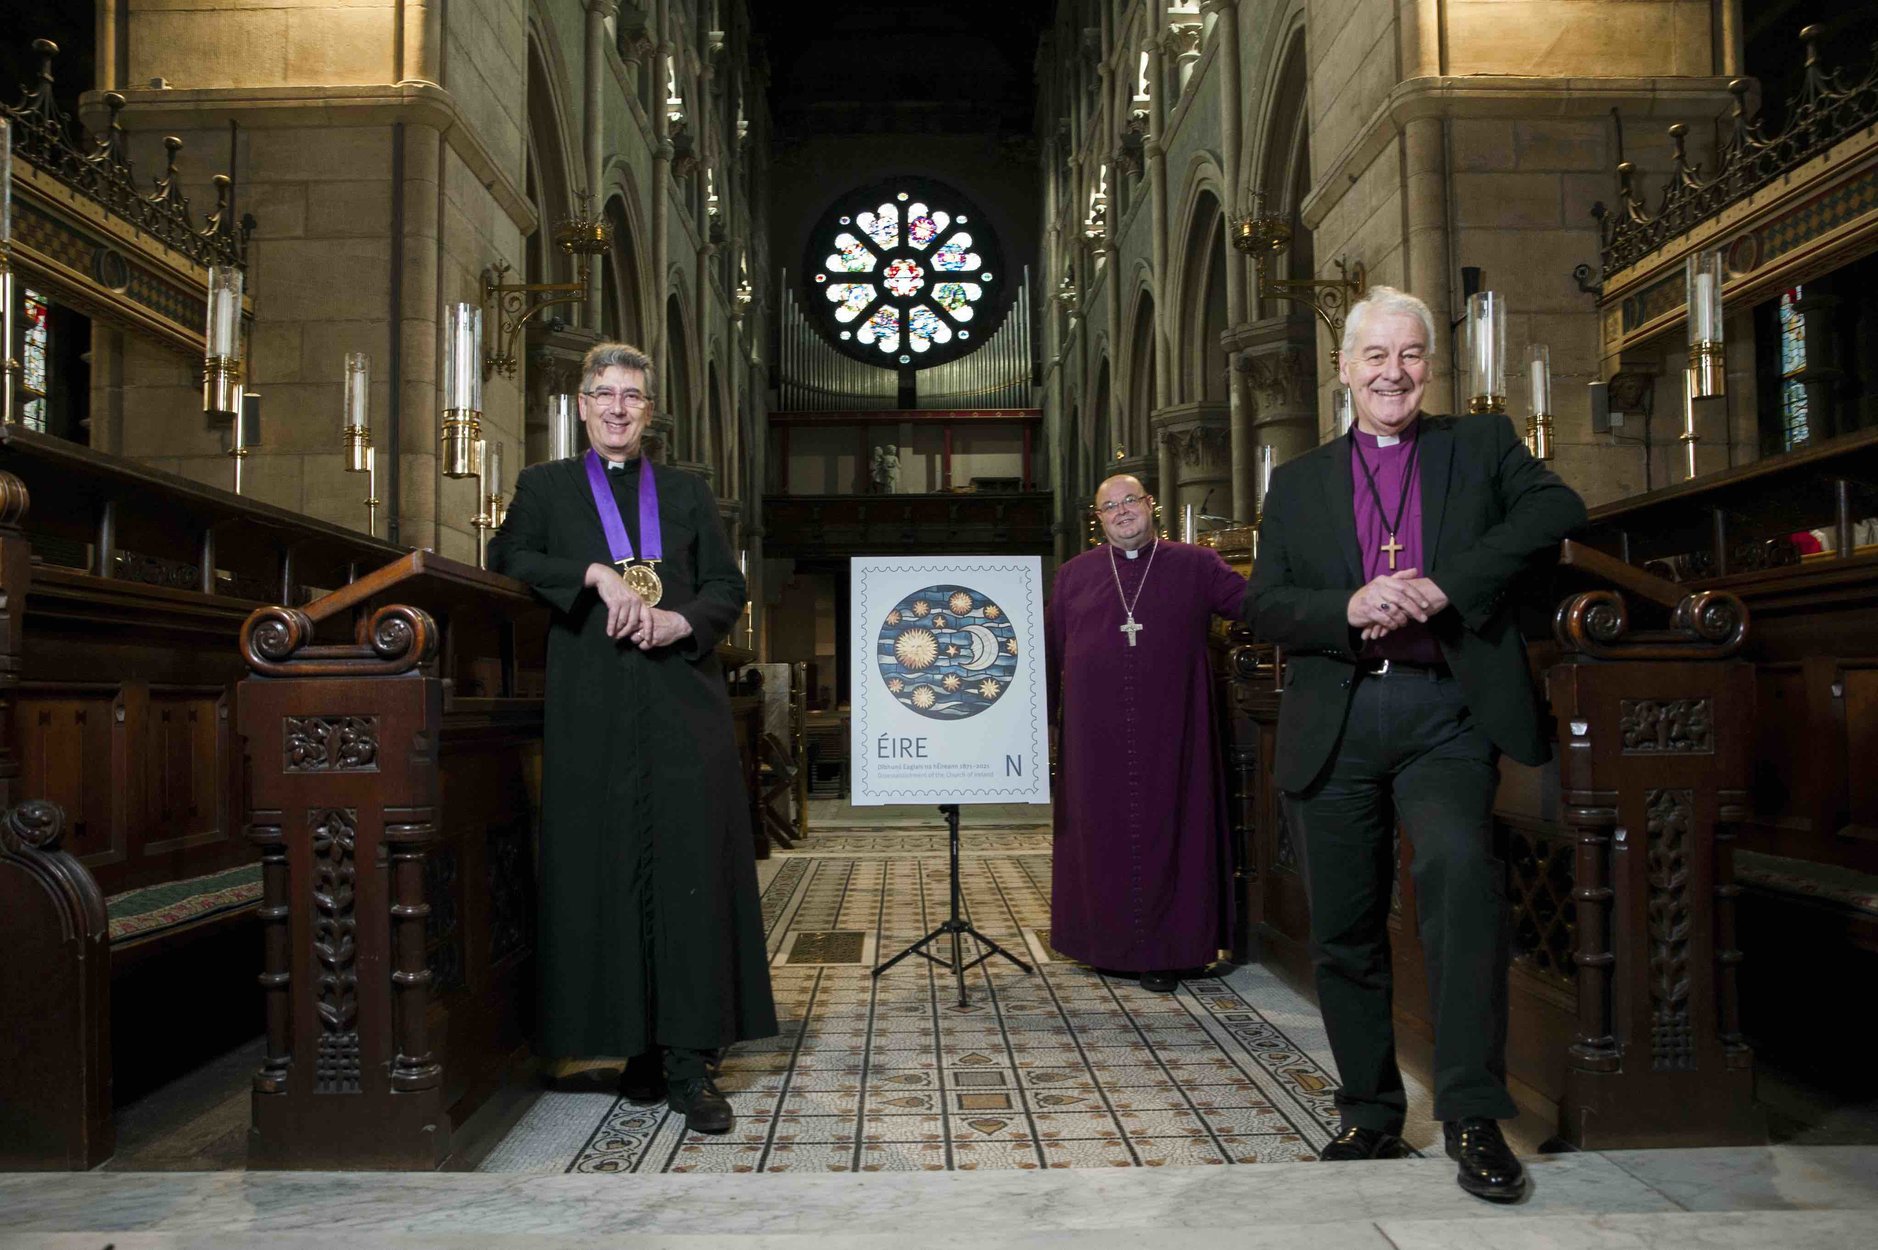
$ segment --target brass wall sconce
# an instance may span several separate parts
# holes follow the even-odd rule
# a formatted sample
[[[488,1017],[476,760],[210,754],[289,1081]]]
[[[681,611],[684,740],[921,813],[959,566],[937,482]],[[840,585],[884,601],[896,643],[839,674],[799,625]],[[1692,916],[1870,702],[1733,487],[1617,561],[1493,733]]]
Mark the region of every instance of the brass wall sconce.
[[[373,444],[369,416],[370,369],[368,356],[362,353],[347,353],[344,364],[345,376],[343,395],[342,445],[346,472],[367,474],[367,533],[376,539],[376,513],[379,503],[376,481],[377,457]]]
[[[1270,276],[1270,261],[1288,250],[1292,239],[1291,225],[1283,215],[1264,213],[1264,193],[1251,189],[1247,213],[1230,221],[1230,238],[1235,249],[1251,256],[1255,264],[1258,295],[1305,304],[1324,324],[1331,336],[1331,362],[1334,367],[1340,363],[1341,336],[1348,308],[1366,291],[1366,272],[1361,260],[1350,266],[1342,257],[1334,262],[1341,276],[1333,279],[1281,279]]]
[[[482,302],[488,309],[494,340],[492,352],[481,362],[484,377],[497,373],[513,378],[519,365],[515,347],[527,323],[544,309],[555,305],[583,303],[588,297],[592,258],[607,253],[611,243],[611,227],[602,216],[590,216],[591,196],[580,195],[581,208],[573,219],[562,222],[555,232],[555,243],[563,253],[576,257],[576,280],[564,283],[503,283],[510,268],[505,260],[485,270],[482,277]]]
[[[1689,255],[1685,269],[1688,343],[1688,363],[1685,380],[1684,424],[1679,440],[1683,445],[1687,476],[1693,478],[1697,472],[1696,445],[1700,438],[1695,427],[1695,400],[1720,398],[1726,394],[1722,289],[1724,277],[1724,258],[1720,248]]]
[[[203,386],[204,413],[213,419],[230,421],[232,432],[228,454],[234,459],[234,492],[243,493],[245,460],[249,454],[244,406],[243,377],[243,344],[241,322],[244,276],[241,268],[226,264],[210,266],[207,283],[207,308]]]
[[[0,421],[10,425],[17,421],[16,411],[18,384],[23,374],[23,362],[14,354],[15,334],[15,286],[11,263],[11,129],[7,119],[0,115]]]

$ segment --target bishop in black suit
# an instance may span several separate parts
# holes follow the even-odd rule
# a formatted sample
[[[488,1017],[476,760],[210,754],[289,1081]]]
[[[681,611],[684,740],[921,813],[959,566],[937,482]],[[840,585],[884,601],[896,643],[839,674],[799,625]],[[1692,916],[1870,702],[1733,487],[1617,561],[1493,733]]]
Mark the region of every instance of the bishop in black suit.
[[[1352,309],[1345,328],[1340,376],[1354,393],[1354,430],[1279,467],[1270,484],[1245,614],[1259,637],[1282,646],[1287,668],[1273,768],[1285,813],[1304,862],[1319,1000],[1339,1072],[1342,1130],[1321,1155],[1326,1161],[1398,1155],[1407,1101],[1395,1060],[1387,922],[1394,874],[1393,831],[1398,820],[1414,846],[1413,874],[1435,1026],[1435,1107],[1464,1189],[1488,1200],[1516,1201],[1526,1181],[1497,1124],[1517,1113],[1504,1082],[1508,950],[1503,866],[1494,856],[1491,814],[1499,754],[1539,765],[1549,751],[1513,607],[1521,581],[1554,560],[1560,542],[1587,519],[1581,497],[1529,454],[1504,415],[1424,416],[1420,410],[1435,346],[1433,318],[1420,299],[1380,286]]]

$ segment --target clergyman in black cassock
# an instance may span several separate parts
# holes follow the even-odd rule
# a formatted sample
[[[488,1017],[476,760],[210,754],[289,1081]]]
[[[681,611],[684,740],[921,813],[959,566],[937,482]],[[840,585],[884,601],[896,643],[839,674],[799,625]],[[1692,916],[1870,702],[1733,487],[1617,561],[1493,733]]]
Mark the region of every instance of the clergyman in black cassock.
[[[541,852],[541,1051],[553,1057],[625,1056],[633,1059],[621,1090],[632,1096],[633,1063],[652,1068],[639,1077],[640,1102],[664,1096],[656,1055],[664,1049],[674,1109],[680,1110],[680,1085],[704,1082],[709,1101],[720,1102],[700,1059],[732,1043],[777,1032],[758,897],[748,805],[723,673],[713,650],[743,612],[746,585],[724,537],[713,493],[699,476],[661,465],[651,467],[662,553],[655,570],[663,591],[656,608],[635,608],[631,631],[620,635],[619,578],[585,462],[590,455],[625,469],[604,476],[636,553],[647,551],[640,510],[639,436],[649,418],[648,361],[633,349],[604,344],[590,351],[583,373],[582,409],[595,451],[523,469],[505,520],[489,546],[489,567],[526,583],[553,607],[548,639]],[[729,1129],[725,1105],[714,1112],[722,1127],[689,1117],[703,1132]]]
[[[1339,1071],[1342,1130],[1321,1155],[1326,1160],[1382,1157],[1400,1151],[1406,1100],[1395,1056],[1387,924],[1394,870],[1393,832],[1398,819],[1408,836],[1435,1031],[1434,1107],[1467,1192],[1495,1201],[1517,1200],[1525,1178],[1497,1123],[1517,1114],[1504,1082],[1508,942],[1503,864],[1495,858],[1491,812],[1501,751],[1524,764],[1542,764],[1549,752],[1514,610],[1518,583],[1555,558],[1560,541],[1586,521],[1581,497],[1527,452],[1504,415],[1424,416],[1419,408],[1432,365],[1434,319],[1416,298],[1381,286],[1350,311],[1340,370],[1355,399],[1356,428],[1278,468],[1269,487],[1245,615],[1259,637],[1282,646],[1287,668],[1275,748],[1274,778],[1304,866],[1319,1001]]]

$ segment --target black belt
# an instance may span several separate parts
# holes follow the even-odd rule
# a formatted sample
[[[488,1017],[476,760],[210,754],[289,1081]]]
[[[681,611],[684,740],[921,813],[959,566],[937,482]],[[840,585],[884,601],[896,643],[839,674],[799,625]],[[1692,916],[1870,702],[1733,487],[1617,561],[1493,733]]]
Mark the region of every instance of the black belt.
[[[1432,680],[1448,679],[1453,676],[1451,668],[1446,662],[1431,663],[1416,661],[1379,658],[1359,661],[1356,667],[1359,674],[1365,676],[1413,675]]]

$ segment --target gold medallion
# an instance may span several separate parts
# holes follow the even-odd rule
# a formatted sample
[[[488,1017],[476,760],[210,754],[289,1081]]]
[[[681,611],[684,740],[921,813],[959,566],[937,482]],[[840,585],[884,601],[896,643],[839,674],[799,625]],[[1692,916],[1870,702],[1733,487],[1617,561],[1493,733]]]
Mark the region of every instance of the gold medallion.
[[[628,587],[641,597],[648,606],[656,606],[660,601],[663,591],[662,583],[654,567],[650,564],[634,563],[623,568],[622,574]]]

